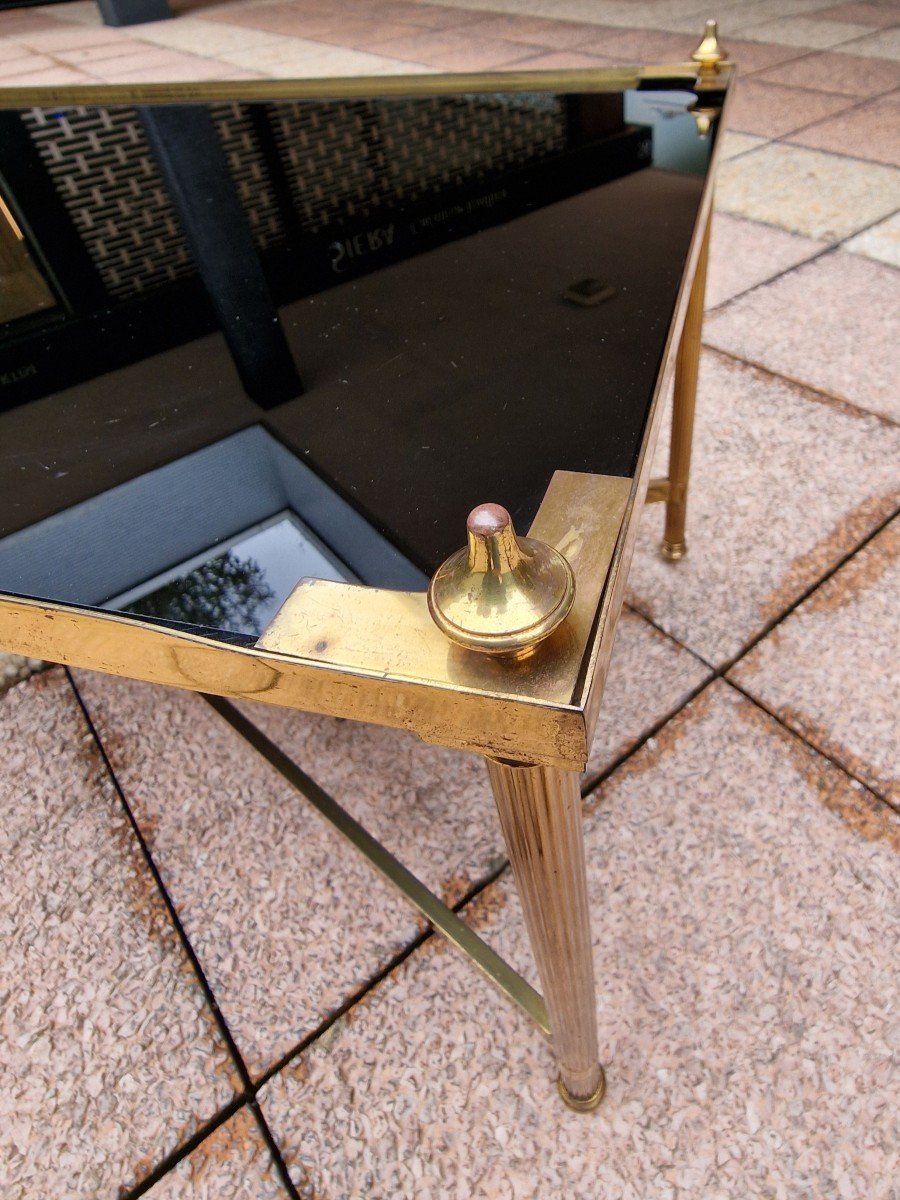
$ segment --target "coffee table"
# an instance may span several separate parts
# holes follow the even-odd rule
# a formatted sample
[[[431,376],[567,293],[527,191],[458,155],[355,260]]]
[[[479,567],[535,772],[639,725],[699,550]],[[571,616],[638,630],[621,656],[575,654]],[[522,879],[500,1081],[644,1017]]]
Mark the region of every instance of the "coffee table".
[[[646,500],[665,502],[664,554],[675,561],[685,553],[685,517],[716,142],[732,71],[711,27],[691,62],[650,69],[125,87],[5,89],[0,114],[3,297],[0,390],[0,646],[21,654],[197,691],[552,1038],[564,1100],[585,1111],[602,1099],[578,781],[591,744],[640,513]],[[484,756],[545,995],[539,995],[255,727],[231,701],[242,698],[412,730],[426,740]],[[669,476],[653,481],[649,469],[669,382],[675,381]]]

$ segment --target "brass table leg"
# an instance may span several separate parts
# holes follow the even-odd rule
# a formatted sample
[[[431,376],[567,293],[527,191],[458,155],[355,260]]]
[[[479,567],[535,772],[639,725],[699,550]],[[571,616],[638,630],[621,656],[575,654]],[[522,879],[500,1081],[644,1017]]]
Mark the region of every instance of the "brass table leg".
[[[490,759],[486,763],[550,1018],[552,1042],[559,1066],[559,1090],[568,1104],[581,1112],[595,1108],[604,1096],[605,1080],[598,1053],[594,980],[585,869],[579,777],[576,773],[547,767],[521,765]]]
[[[711,221],[711,214],[707,220],[676,361],[673,404],[672,431],[668,477],[669,481],[664,534],[661,550],[664,557],[673,561],[681,559],[686,554],[685,524],[700,351]]]

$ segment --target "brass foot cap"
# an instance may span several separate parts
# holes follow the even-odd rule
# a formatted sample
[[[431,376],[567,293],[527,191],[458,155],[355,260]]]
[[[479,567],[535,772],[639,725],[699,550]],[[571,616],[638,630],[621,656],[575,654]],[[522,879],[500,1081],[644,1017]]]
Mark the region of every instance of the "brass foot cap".
[[[661,544],[660,552],[664,558],[670,561],[678,561],[684,558],[687,552],[687,547],[685,542],[671,543],[664,540]]]
[[[595,1110],[600,1104],[604,1097],[606,1090],[606,1079],[605,1074],[601,1065],[599,1082],[596,1089],[589,1097],[583,1098],[574,1097],[570,1094],[560,1076],[557,1081],[558,1090],[561,1097],[568,1107],[578,1112],[589,1112]]]

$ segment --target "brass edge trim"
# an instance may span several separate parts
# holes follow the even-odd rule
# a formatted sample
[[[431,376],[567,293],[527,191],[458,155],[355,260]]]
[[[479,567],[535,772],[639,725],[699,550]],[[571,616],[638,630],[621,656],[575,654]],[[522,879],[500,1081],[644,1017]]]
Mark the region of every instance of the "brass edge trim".
[[[705,180],[685,269],[683,275],[647,421],[648,432],[637,462],[619,538],[607,576],[606,587],[598,611],[592,648],[573,699],[585,714],[588,739],[592,739],[599,713],[621,602],[637,530],[636,509],[643,507],[661,418],[661,398],[674,369],[694,278],[713,209],[713,198],[726,121],[737,70],[733,60],[722,64],[717,77],[721,82],[724,99],[718,121],[717,135]]]
[[[550,1036],[550,1024],[544,1000],[539,993],[464,922],[274,743],[229,701],[209,695],[202,695],[208,704],[297,791],[314,806],[321,816],[355,848],[390,883],[399,890],[428,923],[466,957],[532,1020],[546,1036]]]
[[[112,613],[0,594],[0,648],[29,657],[197,692],[214,692],[226,696],[410,730],[426,741],[483,754],[510,754],[522,747],[536,762],[577,770],[588,754],[583,715],[577,708],[532,696],[519,696],[455,686],[452,681],[395,678],[346,665],[312,661],[274,650],[238,646]]]
[[[639,88],[643,82],[658,84],[670,79],[673,84],[693,85],[698,77],[697,64],[689,62],[650,67],[634,67],[557,71],[520,71],[476,73],[201,81],[193,82],[101,83],[96,84],[0,86],[0,107],[11,108],[57,104],[156,104],[219,101],[260,101],[286,99],[346,99],[400,97],[475,92],[525,92],[533,90],[600,92]]]

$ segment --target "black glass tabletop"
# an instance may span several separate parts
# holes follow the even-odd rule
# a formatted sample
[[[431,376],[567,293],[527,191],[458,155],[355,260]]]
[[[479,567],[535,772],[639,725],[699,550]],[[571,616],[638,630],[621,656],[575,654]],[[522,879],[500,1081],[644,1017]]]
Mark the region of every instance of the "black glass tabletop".
[[[697,96],[685,86],[618,92],[567,91],[557,75],[546,87],[374,98],[44,107],[0,111],[0,592],[127,611],[250,637],[259,633],[296,581],[305,574],[415,589],[464,538],[465,515],[477,502],[502,502],[526,530],[555,469],[629,476],[634,471],[697,220],[715,132],[696,116]]]

